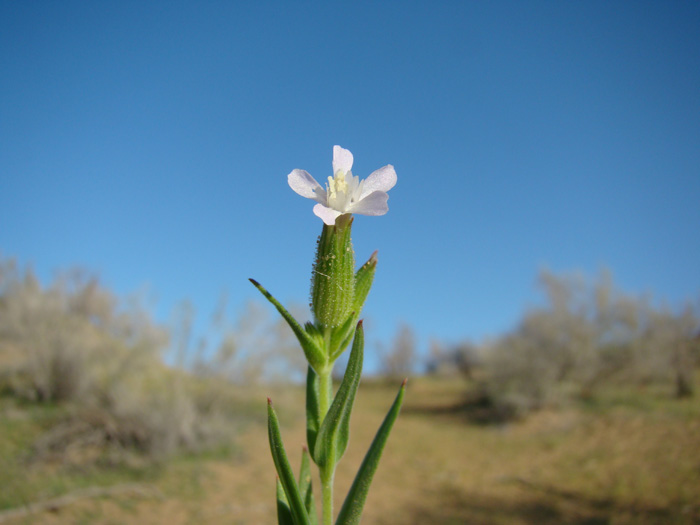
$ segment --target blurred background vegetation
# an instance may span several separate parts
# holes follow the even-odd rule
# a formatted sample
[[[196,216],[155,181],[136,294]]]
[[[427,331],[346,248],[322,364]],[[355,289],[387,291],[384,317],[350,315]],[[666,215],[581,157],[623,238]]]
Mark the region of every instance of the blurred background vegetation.
[[[155,323],[142,297],[118,298],[87,270],[71,270],[60,274],[49,284],[40,283],[30,268],[21,268],[11,257],[0,261],[0,448],[0,519],[35,519],[45,507],[31,507],[38,502],[54,501],[46,508],[66,506],[52,499],[77,491],[105,487],[125,488],[124,483],[156,483],[161,497],[176,497],[197,478],[205,461],[242,461],[239,439],[249,428],[263,429],[262,393],[281,392],[285,399],[299,395],[306,364],[289,329],[264,304],[248,303],[236,320],[225,319],[226,299],[212,316],[209,335],[193,340],[194,305],[184,302],[168,327]],[[427,351],[419,348],[412,327],[400,325],[391,344],[377,346],[379,375],[365,380],[368,385],[395,384],[406,376],[420,377],[417,390],[432,384],[412,404],[409,395],[405,417],[430,417],[432,428],[441,429],[440,414],[456,415],[466,437],[469,428],[491,428],[522,424],[539,414],[603,413],[618,399],[658,414],[681,402],[679,426],[700,440],[696,381],[700,364],[700,313],[697,303],[661,305],[650,296],[632,296],[619,289],[605,270],[593,279],[579,274],[556,275],[543,269],[537,281],[542,292],[541,304],[528,310],[510,332],[483,342],[432,340]],[[687,503],[676,512],[658,514],[659,519],[691,523],[700,511],[686,501],[688,478],[681,477],[663,507]],[[542,522],[543,514],[507,516],[501,521],[490,521],[459,513],[430,522]],[[700,457],[686,457],[693,482],[700,481]],[[165,496],[161,495],[167,477],[180,488]],[[303,420],[302,408],[290,411],[289,424]],[[643,501],[648,487],[626,497]],[[453,385],[448,401],[438,391],[446,385]],[[467,457],[480,451],[466,449],[458,453]],[[673,460],[664,476],[674,477]],[[304,318],[303,308],[294,306],[295,313]],[[636,522],[643,513],[631,514]]]

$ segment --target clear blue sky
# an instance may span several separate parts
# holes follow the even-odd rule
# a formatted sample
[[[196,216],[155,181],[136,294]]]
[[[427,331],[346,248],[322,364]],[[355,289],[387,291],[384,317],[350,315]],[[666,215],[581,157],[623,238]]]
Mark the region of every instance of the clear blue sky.
[[[378,275],[365,312],[372,322],[368,340],[389,340],[400,320],[413,324],[424,345],[430,337],[476,340],[512,327],[526,306],[538,299],[533,282],[539,267],[594,273],[609,266],[620,286],[631,293],[650,292],[674,305],[699,295],[700,274],[700,5],[697,1],[651,2],[309,2],[53,2],[0,0],[0,253],[32,264],[45,281],[58,269],[78,265],[98,271],[104,283],[123,295],[147,285],[157,294],[157,315],[164,320],[179,301],[190,297],[202,318],[212,311],[222,290],[228,290],[233,312],[257,293],[246,279],[254,276],[284,302],[307,302],[313,248],[323,223],[311,213],[313,203],[294,194],[285,181],[292,168],[306,169],[320,181],[331,174],[332,145],[340,144],[355,155],[354,173],[363,177],[385,164],[393,164],[399,176],[384,217],[356,217],[353,233],[358,263],[379,249]]]

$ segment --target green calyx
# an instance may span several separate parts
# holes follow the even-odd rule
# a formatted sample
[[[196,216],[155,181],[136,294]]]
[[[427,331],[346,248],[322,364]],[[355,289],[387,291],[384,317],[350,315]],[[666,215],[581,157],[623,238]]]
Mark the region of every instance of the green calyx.
[[[317,252],[312,274],[311,291],[311,307],[317,323],[321,326],[327,328],[335,328],[345,323],[354,311],[355,300],[354,252],[352,247],[351,236],[352,216],[348,214],[339,216],[334,226],[324,225],[317,246]]]
[[[354,273],[354,256],[351,240],[352,217],[348,214],[339,217],[334,226],[324,225],[322,233],[319,239],[316,259],[313,270],[311,297],[311,305],[315,318],[315,322],[307,322],[302,326],[263,286],[253,279],[249,279],[253,285],[272,303],[289,325],[297,338],[311,367],[318,372],[332,365],[350,344],[365,301],[372,285],[377,263],[377,251]]]

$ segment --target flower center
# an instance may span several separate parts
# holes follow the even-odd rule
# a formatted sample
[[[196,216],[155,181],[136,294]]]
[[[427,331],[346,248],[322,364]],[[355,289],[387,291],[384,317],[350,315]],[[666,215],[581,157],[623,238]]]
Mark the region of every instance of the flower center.
[[[347,190],[348,186],[345,177],[345,173],[339,170],[338,170],[333,177],[328,177],[328,185],[327,189],[329,194],[329,199],[337,199],[339,193],[347,194]]]
[[[328,177],[328,183],[326,187],[327,193],[328,206],[343,213],[350,212],[353,204],[358,201],[362,190],[362,184],[359,180],[359,177],[353,176],[351,172],[345,172],[338,170],[333,177]]]

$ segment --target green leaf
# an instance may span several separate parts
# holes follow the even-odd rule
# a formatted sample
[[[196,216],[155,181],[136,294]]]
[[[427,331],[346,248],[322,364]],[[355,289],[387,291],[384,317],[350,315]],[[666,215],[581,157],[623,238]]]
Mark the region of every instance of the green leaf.
[[[310,525],[310,521],[296,481],[287,457],[281,437],[278,418],[272,406],[271,400],[268,397],[268,432],[272,457],[281,483],[284,490],[295,525]]]
[[[319,377],[313,368],[309,366],[307,372],[306,395],[306,425],[307,443],[310,451],[315,462],[315,457],[313,454],[318,433],[321,422],[320,407],[319,403],[320,389]]]
[[[353,312],[344,323],[340,326],[332,329],[331,335],[330,348],[327,350],[330,356],[330,361],[333,362],[339,357],[348,345],[352,337],[353,331],[358,319],[357,314]]]
[[[317,435],[314,452],[314,458],[318,466],[323,468],[329,465],[334,466],[341,457],[345,451],[349,437],[349,421],[356,393],[359,385],[363,361],[364,334],[361,320],[357,325],[353,345],[344,377],[336,395],[326,415]]]
[[[294,525],[294,522],[285,493],[279,478],[277,478],[276,485],[277,512],[278,520],[278,525]]]
[[[344,324],[333,329],[329,351],[330,357],[330,361],[333,362],[344,352],[352,339],[353,328],[357,323],[362,309],[371,287],[375,273],[377,262],[377,252],[375,251],[364,265],[355,273],[355,294],[353,306],[354,310],[351,316],[346,320]]]
[[[313,494],[311,473],[310,466],[310,456],[308,451],[305,447],[303,450],[301,466],[299,478],[299,485],[300,493],[305,505],[305,507],[312,525],[317,525],[318,522]]]
[[[359,317],[359,315],[372,285],[376,269],[377,261],[377,251],[375,251],[364,265],[358,269],[355,275],[355,283],[354,310]]]
[[[317,367],[323,366],[326,362],[327,358],[322,346],[319,343],[316,337],[307,332],[285,308],[261,285],[253,279],[249,279],[252,284],[271,302],[286,321],[296,336],[303,350],[308,361],[312,366]]]
[[[314,323],[307,321],[304,326],[306,331],[309,335],[317,340],[320,345],[323,340],[323,334],[321,331]]]
[[[337,518],[336,525],[354,525],[359,524],[370,485],[382,454],[385,445],[394,423],[398,416],[404,398],[406,383],[405,379],[393,404],[378,431],[363,461]]]
[[[340,356],[350,343],[352,340],[352,332],[350,332],[347,337],[339,346],[335,353],[332,353],[330,359],[332,363]],[[351,320],[355,324],[357,321],[357,317],[353,316]]]

